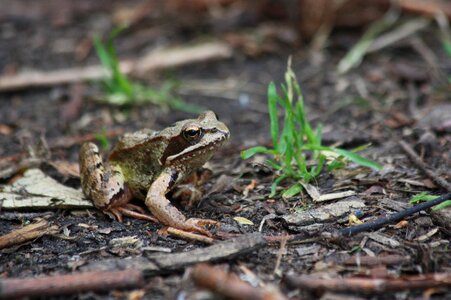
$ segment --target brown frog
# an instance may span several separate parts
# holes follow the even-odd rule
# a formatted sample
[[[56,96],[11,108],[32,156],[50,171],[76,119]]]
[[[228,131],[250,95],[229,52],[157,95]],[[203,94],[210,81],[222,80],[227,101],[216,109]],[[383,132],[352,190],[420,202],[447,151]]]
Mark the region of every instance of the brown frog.
[[[96,207],[108,213],[113,214],[120,222],[123,215],[149,220],[156,220],[145,214],[142,208],[128,202],[134,197],[144,200],[146,205],[155,217],[163,224],[187,231],[194,231],[209,235],[206,225],[218,225],[217,221],[205,219],[188,219],[166,198],[166,194],[178,184],[182,182],[194,171],[202,166],[229,137],[229,131],[225,124],[219,121],[213,111],[206,111],[197,118],[180,121],[161,131],[143,130],[123,136],[110,154],[108,161],[104,164],[96,145],[92,143],[84,143],[80,150],[80,173],[82,189],[86,196],[93,200]]]

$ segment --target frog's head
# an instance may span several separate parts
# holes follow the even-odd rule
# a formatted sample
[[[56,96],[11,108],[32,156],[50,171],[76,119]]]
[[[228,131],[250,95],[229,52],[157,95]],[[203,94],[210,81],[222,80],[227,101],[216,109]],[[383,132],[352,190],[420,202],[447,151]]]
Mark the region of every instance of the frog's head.
[[[225,124],[219,121],[215,113],[211,111],[207,111],[199,115],[197,119],[186,120],[178,122],[171,128],[172,136],[169,140],[166,148],[161,158],[162,165],[183,165],[191,167],[201,167],[213,154],[213,153],[227,141],[230,135],[229,130]]]

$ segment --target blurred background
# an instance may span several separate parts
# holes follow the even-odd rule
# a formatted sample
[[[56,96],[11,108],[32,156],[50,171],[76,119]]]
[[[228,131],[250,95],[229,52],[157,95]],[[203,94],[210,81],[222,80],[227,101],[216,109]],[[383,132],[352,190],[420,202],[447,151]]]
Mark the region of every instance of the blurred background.
[[[448,19],[451,15],[451,4],[445,1],[334,0],[276,0],[253,1],[242,0],[94,1],[19,1],[1,0],[0,23],[0,156],[13,155],[40,139],[45,139],[54,155],[76,161],[76,149],[85,134],[96,134],[98,139],[113,139],[124,131],[145,127],[160,128],[205,108],[212,109],[232,128],[232,148],[238,149],[267,141],[266,88],[270,81],[281,82],[290,55],[308,107],[310,120],[325,123],[324,134],[325,141],[355,144],[369,141],[376,142],[388,139],[393,129],[406,129],[420,119],[424,109],[449,97],[450,56],[451,51]],[[115,68],[110,62],[116,62],[117,77],[109,83],[105,76]],[[126,76],[127,86],[120,85],[122,75]]]

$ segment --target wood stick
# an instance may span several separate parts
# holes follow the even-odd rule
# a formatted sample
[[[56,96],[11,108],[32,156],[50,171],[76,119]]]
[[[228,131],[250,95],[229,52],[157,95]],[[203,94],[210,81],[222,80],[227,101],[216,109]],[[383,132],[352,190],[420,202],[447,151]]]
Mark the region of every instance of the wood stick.
[[[375,257],[369,256],[364,256],[358,257],[354,256],[349,258],[343,262],[346,265],[354,265],[367,266],[390,265],[399,265],[408,263],[412,260],[410,256],[406,256],[393,254],[394,255],[376,256]]]
[[[438,185],[449,192],[451,192],[451,184],[439,176],[434,172],[428,169],[426,165],[423,161],[415,152],[410,145],[408,145],[405,141],[401,140],[399,144],[404,151],[415,165],[420,170]]]
[[[123,74],[134,74],[138,76],[146,76],[149,72],[161,69],[181,66],[192,63],[209,61],[209,60],[230,58],[233,54],[233,49],[228,45],[219,41],[214,41],[181,48],[161,49],[153,51],[141,58],[133,61],[129,60],[120,61],[120,69]],[[97,80],[102,78],[109,73],[100,65],[95,65],[86,67],[77,67],[53,71],[24,71],[16,75],[0,77],[0,92],[5,91],[11,91],[24,89],[32,87],[43,87],[70,83],[84,81]]]
[[[134,270],[125,270],[127,271],[104,272],[93,272],[79,273],[67,275],[59,275],[33,278],[17,279],[0,279],[0,299],[11,299],[15,298],[58,295],[73,294],[89,291],[108,291],[116,289],[127,288],[142,287],[144,283],[142,272]]]
[[[323,279],[310,276],[286,276],[285,280],[288,286],[293,288],[314,290],[321,291],[351,292],[370,293],[379,293],[418,289],[441,288],[451,288],[451,273],[435,273],[433,274],[410,276],[405,276],[398,278],[359,278],[355,277],[351,278],[341,278]]]
[[[232,239],[216,243],[208,247],[195,249],[187,252],[174,253],[168,254],[153,255],[148,258],[144,257],[137,257],[125,260],[123,259],[109,259],[93,262],[81,267],[84,271],[129,269],[142,270],[146,276],[151,276],[159,274],[167,273],[171,271],[179,270],[191,265],[204,262],[209,262],[229,260],[235,257],[245,255],[263,247],[267,244],[263,237],[260,233],[242,235]]]
[[[28,225],[16,230],[2,236],[0,236],[0,249],[7,248],[12,246],[21,244],[28,241],[33,240],[42,236],[46,234],[52,234],[57,232],[58,228],[56,225],[50,225],[47,220],[43,219],[38,222]]]
[[[227,298],[234,299],[271,300],[280,300],[287,299],[277,289],[265,287],[264,288],[258,287],[260,288],[253,287],[240,279],[235,274],[227,273],[218,267],[214,267],[204,264],[199,264],[194,267],[191,273],[191,277],[195,283],[199,286],[219,294]]]

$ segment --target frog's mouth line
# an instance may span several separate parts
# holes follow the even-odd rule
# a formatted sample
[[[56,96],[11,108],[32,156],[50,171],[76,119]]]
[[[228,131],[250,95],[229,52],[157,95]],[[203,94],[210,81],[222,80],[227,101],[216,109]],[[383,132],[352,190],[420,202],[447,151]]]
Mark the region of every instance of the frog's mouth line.
[[[166,162],[174,162],[185,161],[191,158],[200,156],[209,152],[212,152],[221,146],[224,142],[228,140],[229,134],[228,132],[222,132],[223,134],[218,138],[212,141],[205,145],[201,146],[197,144],[187,148],[183,151],[175,155],[173,155],[167,158]]]

